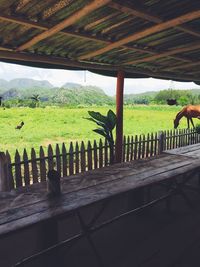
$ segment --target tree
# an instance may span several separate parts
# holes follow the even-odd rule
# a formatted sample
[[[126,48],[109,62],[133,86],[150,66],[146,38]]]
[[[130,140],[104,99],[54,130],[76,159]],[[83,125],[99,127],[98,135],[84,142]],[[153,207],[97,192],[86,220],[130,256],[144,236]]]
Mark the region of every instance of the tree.
[[[40,98],[38,94],[36,94],[31,97],[31,98],[35,104],[35,107],[38,107],[39,106]]]
[[[108,142],[110,149],[110,162],[111,164],[114,163],[114,141],[113,134],[112,132],[116,125],[116,117],[115,113],[111,110],[110,109],[107,113],[107,116],[102,115],[101,113],[92,111],[88,111],[88,114],[92,117],[90,118],[85,118],[95,123],[99,126],[98,128],[93,130],[95,132],[105,137]]]

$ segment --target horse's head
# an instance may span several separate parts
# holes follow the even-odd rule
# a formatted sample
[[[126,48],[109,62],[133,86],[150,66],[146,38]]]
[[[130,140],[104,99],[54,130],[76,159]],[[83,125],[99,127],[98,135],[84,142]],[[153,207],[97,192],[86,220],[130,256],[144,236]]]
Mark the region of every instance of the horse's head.
[[[174,128],[176,129],[178,127],[179,123],[179,121],[175,119],[174,122]]]

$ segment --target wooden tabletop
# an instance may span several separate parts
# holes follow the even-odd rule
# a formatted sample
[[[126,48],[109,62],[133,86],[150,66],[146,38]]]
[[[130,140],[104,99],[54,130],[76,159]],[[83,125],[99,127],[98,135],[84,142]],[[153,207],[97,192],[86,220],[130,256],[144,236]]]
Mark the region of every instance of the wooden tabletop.
[[[198,144],[196,144],[187,146],[174,149],[168,151],[167,153],[179,155],[182,155],[194,158],[200,158],[200,143]]]
[[[46,220],[57,216],[64,215],[79,208],[130,190],[167,179],[184,173],[194,169],[199,170],[200,163],[200,159],[196,159],[187,156],[164,153],[162,155],[150,158],[124,163],[117,164],[110,166],[67,177],[62,179],[61,184],[62,192],[61,196],[54,198],[48,198],[46,191],[46,182],[29,186],[9,192],[0,193],[0,236]]]

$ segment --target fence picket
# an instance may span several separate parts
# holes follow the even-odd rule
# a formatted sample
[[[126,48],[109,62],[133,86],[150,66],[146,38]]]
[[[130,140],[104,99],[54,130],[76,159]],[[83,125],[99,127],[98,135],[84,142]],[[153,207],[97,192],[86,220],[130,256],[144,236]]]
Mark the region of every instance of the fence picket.
[[[15,175],[16,187],[18,187],[22,186],[22,177],[21,166],[20,162],[21,162],[20,154],[19,154],[18,150],[16,150],[15,157]]]
[[[47,177],[46,171],[46,167],[45,156],[44,151],[42,146],[40,146],[40,150],[39,152],[40,158],[39,165],[40,173],[40,177],[41,181],[46,181],[46,175]]]
[[[98,163],[97,148],[97,144],[95,139],[94,142],[93,146],[94,154],[93,159],[94,163],[93,166],[94,164],[94,168],[95,170],[98,166],[97,162]]]
[[[127,146],[126,142],[126,138],[124,135],[123,139],[123,143],[122,147],[123,145],[122,158],[122,162],[125,162],[126,158],[126,151],[127,147],[125,146]]]
[[[148,132],[147,136],[146,145],[146,157],[149,157],[149,145],[150,137]]]
[[[87,150],[87,154],[88,166],[88,170],[92,170],[92,149],[90,141],[88,141]]]
[[[48,148],[48,171],[51,170],[55,169],[54,168],[53,152],[53,151],[52,147],[49,143]]]
[[[31,151],[31,161],[32,171],[32,175],[33,183],[37,183],[38,181],[38,171],[36,159],[36,153],[34,148],[32,148]]]
[[[70,142],[69,153],[69,175],[75,174],[74,173],[74,153],[72,152],[74,152],[73,148],[73,144],[74,143]]]
[[[133,160],[134,156],[134,138],[135,137],[131,136],[131,140],[130,149],[130,160]]]
[[[87,171],[86,170],[86,163],[85,150],[85,146],[83,140],[81,143],[81,172]]]
[[[103,167],[103,147],[102,149],[103,146],[102,141],[100,138],[99,145],[99,168]]]
[[[24,149],[23,154],[24,170],[24,181],[25,185],[29,185],[30,183],[30,177],[29,166],[28,157],[26,149]]]
[[[150,156],[153,156],[153,152],[154,148],[153,150],[154,146],[154,136],[152,132],[151,134],[150,141],[151,139],[150,146]]]
[[[79,147],[78,142],[76,142],[75,151],[75,173],[79,173],[80,166],[79,151]]]
[[[13,176],[13,174],[11,162],[11,157],[8,151],[6,151],[7,168],[8,170],[8,177],[9,183],[8,181],[9,188],[10,190],[14,188],[15,186]]]
[[[56,167],[57,171],[60,175],[61,177],[61,158],[60,149],[58,144],[56,144]]]
[[[66,175],[67,177],[67,156],[66,147],[64,143],[62,145],[62,168],[64,178]]]
[[[138,159],[137,158],[137,154],[138,142],[138,137],[136,134],[135,138],[135,142],[134,151],[134,160]]]
[[[53,150],[51,145],[48,146],[48,152],[46,157],[42,147],[40,147],[39,158],[36,157],[36,153],[34,149],[31,150],[31,159],[28,159],[27,151],[23,150],[22,158],[17,150],[16,152],[13,164],[11,161],[10,154],[6,151],[9,185],[9,189],[15,188],[21,186],[46,180],[47,169],[48,170],[54,169],[54,159],[55,157],[56,170],[63,176],[72,175],[72,174],[103,167],[109,165],[110,153],[110,148],[106,140],[104,146],[102,140],[100,139],[98,147],[95,139],[92,147],[90,140],[88,142],[86,151],[84,142],[81,142],[81,147],[76,141],[75,150],[72,141],[70,145],[68,153],[64,143],[62,145],[62,153],[61,155],[59,144],[56,145],[55,154],[53,154]],[[137,160],[138,159],[152,156],[158,154],[160,150],[161,138],[157,134],[152,133],[150,134],[137,136],[129,136],[123,138],[123,161]],[[200,141],[200,135],[198,135],[194,129],[184,129],[180,130],[171,130],[163,131],[162,141],[164,150],[180,147],[190,144],[194,144]]]

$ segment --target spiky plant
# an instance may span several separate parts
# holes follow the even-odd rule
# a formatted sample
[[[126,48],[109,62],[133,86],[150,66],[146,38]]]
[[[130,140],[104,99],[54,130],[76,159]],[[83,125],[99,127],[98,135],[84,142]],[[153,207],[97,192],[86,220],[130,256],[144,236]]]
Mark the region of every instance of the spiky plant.
[[[38,94],[34,94],[31,98],[35,103],[35,107],[38,107],[39,106],[40,96]]]
[[[88,111],[88,113],[90,116],[90,118],[85,118],[95,123],[99,126],[98,128],[93,130],[95,132],[106,138],[106,139],[108,142],[110,149],[110,162],[111,164],[114,163],[114,146],[113,129],[115,128],[116,124],[116,117],[115,113],[111,110],[110,109],[107,113],[107,115],[105,116],[98,112],[92,111]]]

